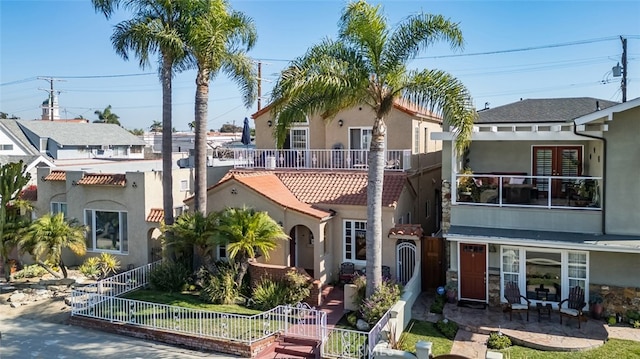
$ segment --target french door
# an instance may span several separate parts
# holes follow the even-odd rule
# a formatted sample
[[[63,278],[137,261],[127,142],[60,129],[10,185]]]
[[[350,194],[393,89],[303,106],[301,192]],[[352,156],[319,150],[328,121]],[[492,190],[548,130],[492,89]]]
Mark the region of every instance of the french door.
[[[533,146],[533,176],[576,177],[582,175],[582,146]],[[563,178],[552,179],[550,184],[548,179],[535,179],[534,182],[540,196],[556,198],[565,198],[568,193],[568,189],[570,185],[575,180]]]

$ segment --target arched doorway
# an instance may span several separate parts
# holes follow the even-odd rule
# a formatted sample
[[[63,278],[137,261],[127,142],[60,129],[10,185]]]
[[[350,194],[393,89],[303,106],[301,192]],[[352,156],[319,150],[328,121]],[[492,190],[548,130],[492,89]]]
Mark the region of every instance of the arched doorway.
[[[312,231],[307,227],[303,225],[296,225],[291,230],[289,234],[290,238],[289,245],[289,266],[304,268],[313,277],[314,261],[314,237]]]
[[[399,283],[406,284],[410,280],[414,273],[415,266],[416,262],[416,244],[412,241],[400,240],[396,247],[396,257],[397,261],[396,272],[396,276]]]
[[[159,238],[162,232],[157,228],[151,228],[147,234],[148,242],[147,246],[148,250],[148,262],[152,263],[162,259],[162,244]]]

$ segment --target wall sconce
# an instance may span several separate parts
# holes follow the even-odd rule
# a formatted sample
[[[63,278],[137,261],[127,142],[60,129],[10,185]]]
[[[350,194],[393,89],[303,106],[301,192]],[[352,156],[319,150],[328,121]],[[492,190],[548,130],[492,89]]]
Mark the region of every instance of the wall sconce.
[[[489,252],[493,253],[497,252],[497,246],[494,244],[489,244]]]
[[[42,182],[46,182],[46,178],[43,174],[43,176],[41,176],[41,180]]]
[[[271,120],[268,120],[267,123],[268,127],[272,127],[273,123]]]
[[[338,122],[339,127],[342,127],[344,125],[344,121],[343,119],[339,119]]]
[[[137,188],[137,183],[135,182],[133,182],[132,185],[133,188]]]
[[[72,183],[72,186],[77,186],[78,185],[76,181],[72,181],[71,185]]]
[[[314,236],[312,232],[309,232],[309,245],[313,245],[314,243]]]
[[[237,194],[237,190],[236,188],[232,188],[231,190],[231,194],[235,195]]]
[[[283,227],[283,222],[282,221],[278,221],[278,225],[281,227]]]

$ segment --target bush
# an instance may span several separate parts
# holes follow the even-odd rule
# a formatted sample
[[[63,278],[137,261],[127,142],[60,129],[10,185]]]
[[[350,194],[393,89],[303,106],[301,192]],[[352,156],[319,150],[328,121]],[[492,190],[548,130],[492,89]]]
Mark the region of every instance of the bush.
[[[458,326],[456,322],[450,321],[446,319],[445,319],[438,321],[436,324],[437,329],[447,338],[451,340],[454,340],[457,332],[458,330]]]
[[[433,313],[438,314],[442,314],[445,303],[446,300],[444,295],[438,295],[435,297],[435,301],[431,304],[430,308],[430,312]]]
[[[615,325],[617,322],[617,320],[615,316],[610,316],[608,319],[608,324],[611,325]]]
[[[363,301],[359,309],[364,320],[371,325],[374,325],[400,298],[402,290],[401,291],[401,286],[394,282],[388,281],[383,281],[382,283],[371,296]]]
[[[149,279],[152,287],[157,290],[172,292],[179,292],[183,290],[189,276],[189,271],[185,265],[179,262],[165,261],[151,271]]]
[[[100,261],[98,257],[90,257],[85,260],[81,266],[80,264],[79,270],[85,277],[97,279],[100,275],[101,272],[99,268]]]
[[[491,349],[499,349],[497,350],[505,349],[511,346],[513,344],[512,343],[509,337],[498,332],[492,332],[489,336],[487,344],[487,347]]]
[[[283,279],[279,281],[274,281],[268,278],[263,278],[253,291],[253,298],[254,306],[260,310],[268,310],[278,305],[295,304],[302,301],[310,295],[311,288],[312,284],[307,277],[295,271],[290,271],[285,274]]]
[[[353,283],[356,287],[356,289],[353,297],[354,301],[354,303],[357,307],[361,306],[366,296],[366,277],[364,276],[356,276],[353,281]]]
[[[83,264],[79,267],[79,271],[86,277],[96,279],[102,279],[106,278],[109,274],[115,274],[120,268],[120,262],[112,255],[108,253],[101,253],[101,257],[93,257],[87,258]]]
[[[14,279],[29,278],[40,277],[47,273],[47,271],[39,265],[37,264],[32,264],[34,265],[30,265],[26,266],[22,269],[14,274]]]
[[[238,296],[239,294],[239,290],[236,285],[235,278],[237,271],[232,266],[218,266],[216,274],[210,277],[208,281],[205,280],[205,284],[199,296],[205,301],[215,304],[233,304]]]
[[[348,313],[346,317],[346,319],[350,326],[354,327],[355,329],[357,322],[358,319],[357,312],[353,312]]]

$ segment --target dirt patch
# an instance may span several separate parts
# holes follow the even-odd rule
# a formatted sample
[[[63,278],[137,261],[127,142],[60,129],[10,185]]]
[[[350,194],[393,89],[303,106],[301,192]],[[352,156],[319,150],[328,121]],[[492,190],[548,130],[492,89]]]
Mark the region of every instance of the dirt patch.
[[[57,283],[52,275],[48,274],[40,278],[21,279],[12,281],[8,283],[0,282],[0,318],[8,320],[19,317],[24,319],[28,319],[59,324],[67,324],[70,316],[71,308],[65,301],[66,298],[70,297],[73,287],[79,285],[83,285],[88,282],[84,276],[78,272],[69,271],[69,279],[74,279],[73,284],[62,283]],[[17,301],[18,296],[23,300]]]

